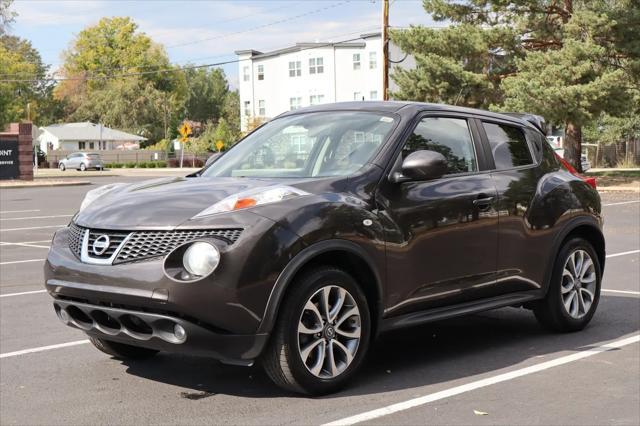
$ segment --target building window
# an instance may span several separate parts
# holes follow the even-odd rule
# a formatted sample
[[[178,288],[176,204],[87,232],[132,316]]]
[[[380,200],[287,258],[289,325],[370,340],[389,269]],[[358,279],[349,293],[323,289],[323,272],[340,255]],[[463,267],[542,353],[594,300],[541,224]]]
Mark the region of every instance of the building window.
[[[361,63],[360,54],[353,54],[353,69],[356,70],[360,70],[361,68]]]
[[[245,116],[249,116],[251,115],[250,102],[251,101],[245,101],[244,104],[244,114]]]
[[[302,99],[301,97],[292,97],[294,98],[290,98],[290,110],[295,110],[300,108],[301,107]]]
[[[369,68],[372,69],[376,69],[377,67],[377,53],[375,52],[370,52],[369,55]]]
[[[262,65],[258,65],[257,68],[257,79],[260,80],[264,80],[264,66]]]
[[[84,142],[79,142],[78,145],[78,149],[80,150],[84,150],[86,147],[86,143]]]
[[[358,101],[362,100],[362,96],[361,92],[354,92],[354,101]]]
[[[370,100],[377,100],[378,98],[378,92],[376,91],[370,91]]]
[[[312,74],[322,74],[324,71],[323,60],[322,56],[317,58],[310,58],[309,61],[309,73]]]
[[[299,61],[290,61],[289,64],[289,77],[294,77],[301,76],[301,62]]]
[[[323,104],[324,102],[324,95],[311,95],[310,98],[310,105],[314,105]]]
[[[95,142],[90,142],[89,145],[89,149],[93,150],[95,146],[94,143]]]
[[[266,107],[265,100],[260,100],[258,101],[259,107],[258,105],[259,113],[258,115],[264,117],[266,114]]]
[[[243,81],[248,82],[250,79],[249,66],[245,66],[244,68],[243,66]]]

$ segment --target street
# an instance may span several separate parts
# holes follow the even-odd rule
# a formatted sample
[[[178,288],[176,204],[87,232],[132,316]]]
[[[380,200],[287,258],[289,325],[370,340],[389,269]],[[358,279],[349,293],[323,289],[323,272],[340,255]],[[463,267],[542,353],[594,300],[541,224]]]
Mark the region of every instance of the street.
[[[581,333],[555,334],[542,330],[529,310],[510,308],[454,319],[382,335],[375,344],[363,370],[345,391],[320,398],[306,398],[285,393],[270,382],[259,366],[247,368],[222,365],[210,359],[164,353],[146,362],[114,360],[94,348],[80,331],[64,326],[55,315],[49,295],[43,289],[42,267],[53,232],[69,222],[87,191],[109,182],[140,181],[144,177],[91,177],[92,185],[70,187],[3,189],[0,193],[0,424],[311,424],[363,422],[373,424],[640,424],[640,200],[637,193],[602,193],[607,253],[602,296],[594,321]]]

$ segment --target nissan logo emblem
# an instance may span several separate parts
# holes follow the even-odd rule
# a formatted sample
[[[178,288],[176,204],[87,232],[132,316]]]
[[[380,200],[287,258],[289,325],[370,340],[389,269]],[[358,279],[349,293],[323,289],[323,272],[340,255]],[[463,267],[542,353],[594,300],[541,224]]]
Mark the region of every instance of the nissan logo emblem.
[[[106,235],[101,235],[94,241],[92,246],[92,250],[95,255],[99,256],[105,253],[109,247],[110,243],[110,238]]]

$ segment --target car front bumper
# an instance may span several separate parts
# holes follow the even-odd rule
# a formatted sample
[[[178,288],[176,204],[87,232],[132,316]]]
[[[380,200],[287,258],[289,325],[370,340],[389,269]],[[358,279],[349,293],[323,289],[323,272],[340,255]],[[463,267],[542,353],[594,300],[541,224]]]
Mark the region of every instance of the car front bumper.
[[[261,352],[268,339],[268,334],[241,335],[229,334],[210,329],[201,324],[173,316],[85,303],[57,298],[53,303],[57,316],[64,324],[82,330],[91,336],[137,346],[171,352],[180,352],[211,357],[228,364],[241,365],[251,365]]]
[[[274,222],[250,213],[237,213],[233,220],[242,220],[246,227],[241,237],[231,245],[220,245],[221,263],[212,275],[199,281],[187,283],[170,279],[163,271],[164,256],[131,263],[105,265],[84,263],[69,249],[69,228],[63,228],[55,234],[44,268],[45,287],[54,300],[54,306],[59,317],[68,325],[105,339],[172,352],[185,352],[210,356],[227,363],[249,365],[260,353],[269,335],[259,331],[275,280],[284,267],[289,255],[278,258],[268,256],[274,249],[288,253],[298,237]],[[171,338],[175,325],[180,325],[186,332],[187,338],[184,342]],[[146,333],[136,332],[135,323],[139,325]],[[71,309],[63,319],[62,311]],[[131,328],[131,317],[136,318]]]

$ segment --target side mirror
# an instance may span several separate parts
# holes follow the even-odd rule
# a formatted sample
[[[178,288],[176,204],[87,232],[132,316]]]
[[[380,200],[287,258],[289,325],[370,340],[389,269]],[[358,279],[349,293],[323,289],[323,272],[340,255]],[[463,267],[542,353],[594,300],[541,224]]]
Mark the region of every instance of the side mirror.
[[[447,162],[444,156],[438,152],[426,150],[420,150],[412,153],[405,158],[401,166],[401,172],[396,172],[392,174],[391,181],[395,183],[410,181],[423,181],[436,179],[441,177],[447,173]]]

